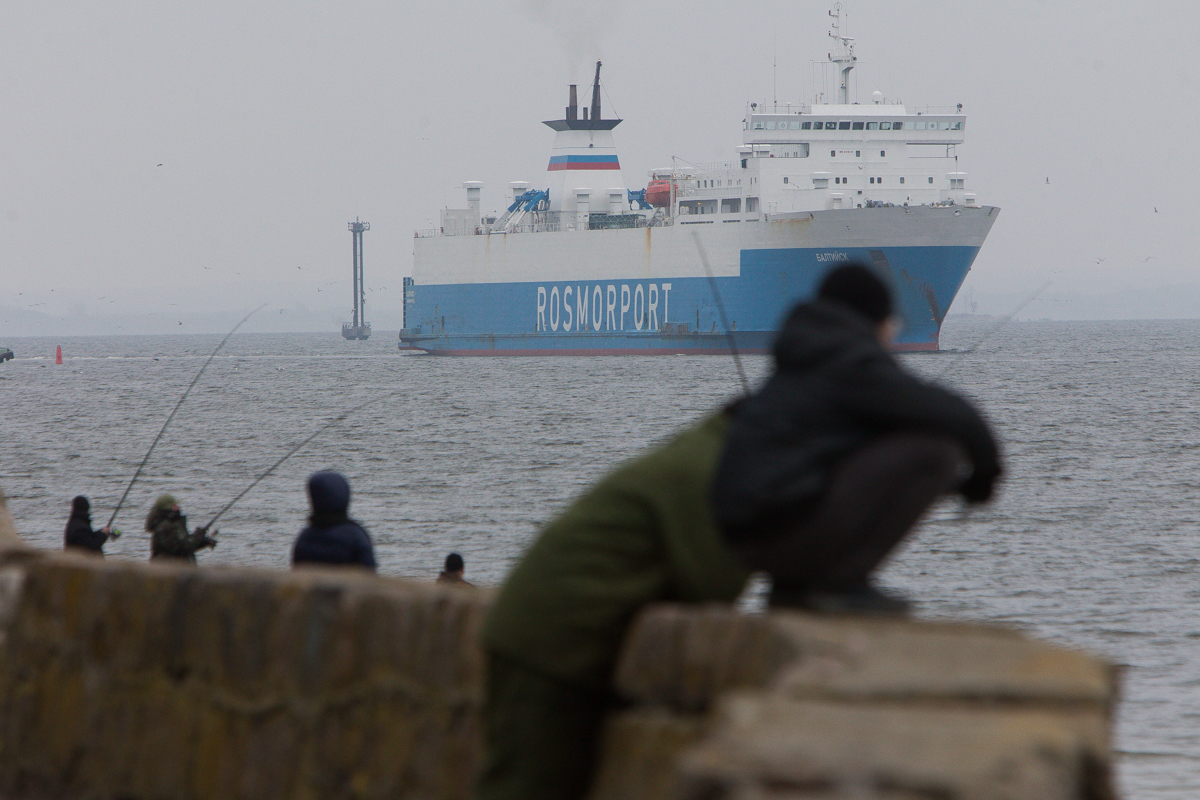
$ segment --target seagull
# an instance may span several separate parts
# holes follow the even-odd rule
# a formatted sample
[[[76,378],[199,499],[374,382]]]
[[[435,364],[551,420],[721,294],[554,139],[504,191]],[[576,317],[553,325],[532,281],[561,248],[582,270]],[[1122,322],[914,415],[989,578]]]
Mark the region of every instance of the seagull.
[[[1046,181],[1047,186],[1050,182],[1049,177],[1047,177],[1046,180]]]
[[[1098,264],[1102,263],[1105,260],[1102,258],[1097,257],[1095,263]]]
[[[1157,208],[1155,206],[1154,209],[1154,213],[1159,213]]]
[[[159,167],[164,166],[162,165],[164,164],[160,163],[155,166]]]
[[[203,266],[203,269],[208,270],[211,268],[207,266]]]
[[[1152,259],[1156,257],[1153,256],[1149,256],[1141,260],[1143,263],[1147,262]]]

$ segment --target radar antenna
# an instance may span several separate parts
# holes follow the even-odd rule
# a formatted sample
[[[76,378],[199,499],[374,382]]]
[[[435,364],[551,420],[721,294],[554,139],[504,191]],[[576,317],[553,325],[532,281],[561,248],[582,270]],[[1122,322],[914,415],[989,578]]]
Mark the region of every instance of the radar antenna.
[[[838,90],[838,101],[842,104],[849,104],[848,94],[849,78],[850,71],[854,68],[856,60],[854,53],[854,38],[842,35],[842,4],[839,2],[834,4],[834,9],[828,12],[833,19],[832,28],[828,35],[837,42],[836,50],[829,54],[829,60],[837,65],[840,72],[840,80]]]

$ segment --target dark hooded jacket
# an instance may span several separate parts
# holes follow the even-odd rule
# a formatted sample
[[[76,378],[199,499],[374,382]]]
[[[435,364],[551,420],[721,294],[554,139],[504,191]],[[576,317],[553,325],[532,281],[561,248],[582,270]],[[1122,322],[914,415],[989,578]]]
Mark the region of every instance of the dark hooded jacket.
[[[911,432],[946,436],[960,443],[969,456],[972,472],[959,489],[968,500],[986,501],[1001,470],[997,446],[983,418],[960,396],[908,374],[877,341],[875,327],[866,317],[838,302],[818,300],[798,306],[786,321],[774,347],[776,370],[762,390],[737,405],[731,412],[730,430],[713,484],[712,497],[716,517],[731,542],[769,535],[777,521],[801,519],[815,507],[828,484],[832,470],[845,456],[872,440],[892,433]]]
[[[90,510],[90,504],[86,497],[80,496],[74,499],[72,506],[72,512],[65,529],[64,536],[64,547],[76,547],[102,554],[102,548],[108,538],[107,534],[100,530],[93,530],[91,523]]]
[[[350,499],[350,487],[344,477],[335,472],[322,472],[311,476],[308,487],[312,508],[309,526],[302,530],[295,541],[292,557],[293,565],[308,563],[339,565],[360,565],[374,570],[376,566],[372,543],[366,530],[358,523],[347,516]]]

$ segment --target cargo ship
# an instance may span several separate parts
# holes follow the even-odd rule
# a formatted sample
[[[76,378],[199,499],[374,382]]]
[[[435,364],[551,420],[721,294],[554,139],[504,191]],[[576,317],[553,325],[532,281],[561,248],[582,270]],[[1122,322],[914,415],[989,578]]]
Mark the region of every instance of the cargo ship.
[[[556,132],[544,180],[537,185],[515,180],[507,189],[505,211],[496,218],[481,216],[481,182],[466,181],[467,209],[443,209],[440,228],[415,232],[413,277],[404,279],[404,323],[398,347],[446,355],[592,355],[766,352],[788,308],[811,295],[825,273],[838,264],[857,260],[874,268],[893,288],[901,330],[895,347],[904,351],[937,350],[942,322],[1000,211],[978,202],[957,162],[967,123],[961,107],[910,109],[875,92],[867,103],[850,102],[848,80],[856,61],[854,40],[843,34],[840,10],[831,12],[833,49],[828,58],[837,84],[835,102],[747,104],[742,141],[732,160],[713,164],[679,164],[650,171],[647,186],[631,190],[624,181],[613,131],[622,120],[602,117],[598,61],[590,105],[580,108],[573,85],[563,117],[543,123]]]

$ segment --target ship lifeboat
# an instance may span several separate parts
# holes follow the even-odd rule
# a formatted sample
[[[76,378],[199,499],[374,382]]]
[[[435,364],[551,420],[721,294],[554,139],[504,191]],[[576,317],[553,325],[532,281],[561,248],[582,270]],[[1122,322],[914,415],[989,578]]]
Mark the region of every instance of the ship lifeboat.
[[[671,198],[671,180],[660,179],[650,181],[646,188],[645,197],[647,203],[654,207],[666,208],[670,206]]]

